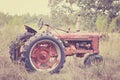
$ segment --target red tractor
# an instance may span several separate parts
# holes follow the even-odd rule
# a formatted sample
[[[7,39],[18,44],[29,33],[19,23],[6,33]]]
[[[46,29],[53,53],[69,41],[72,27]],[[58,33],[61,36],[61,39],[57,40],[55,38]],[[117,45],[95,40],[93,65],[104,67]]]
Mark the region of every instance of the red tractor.
[[[22,35],[16,38],[14,42],[13,40],[10,46],[10,50],[9,51],[11,60],[14,62],[20,63],[24,63],[27,71],[43,71],[52,73],[56,73],[60,71],[61,67],[62,68],[65,61],[65,58],[68,56],[76,55],[76,57],[84,57],[85,54],[89,53],[85,59],[84,61],[84,65],[87,66],[97,65],[103,62],[103,60],[102,56],[99,55],[99,39],[100,35],[99,34],[95,34],[91,33],[87,34],[72,33],[68,31],[60,29],[60,28],[53,27],[47,24],[44,24],[42,20],[42,18],[39,23],[39,28],[41,29],[43,25],[46,26],[46,30],[45,31],[41,33],[36,33],[38,32],[28,26],[25,25],[26,31],[28,32],[26,32]],[[56,35],[56,34],[53,35],[50,29],[54,29],[52,28],[60,30],[67,32],[68,33],[64,34],[60,33]]]

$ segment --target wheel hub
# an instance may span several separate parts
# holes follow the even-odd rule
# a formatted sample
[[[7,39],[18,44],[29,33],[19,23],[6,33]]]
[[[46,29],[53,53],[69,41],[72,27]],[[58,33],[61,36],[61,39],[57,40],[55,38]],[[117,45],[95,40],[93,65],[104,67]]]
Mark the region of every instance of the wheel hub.
[[[36,54],[36,58],[40,63],[44,63],[48,61],[49,61],[50,57],[49,52],[45,50],[41,50],[43,51],[39,50],[36,52],[37,56]]]

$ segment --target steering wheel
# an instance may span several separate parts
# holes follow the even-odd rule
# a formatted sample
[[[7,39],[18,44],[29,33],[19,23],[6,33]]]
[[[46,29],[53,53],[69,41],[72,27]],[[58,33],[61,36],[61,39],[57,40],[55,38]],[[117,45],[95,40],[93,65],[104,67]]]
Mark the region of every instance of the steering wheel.
[[[45,26],[53,28],[58,30],[63,31],[67,33],[70,32],[68,30],[64,30],[59,28],[50,26],[49,24],[45,23],[44,22],[42,18],[41,17],[38,23],[39,30],[42,29],[43,25],[45,25]]]
[[[42,29],[42,28],[44,24],[43,19],[41,17],[38,23],[39,30]]]

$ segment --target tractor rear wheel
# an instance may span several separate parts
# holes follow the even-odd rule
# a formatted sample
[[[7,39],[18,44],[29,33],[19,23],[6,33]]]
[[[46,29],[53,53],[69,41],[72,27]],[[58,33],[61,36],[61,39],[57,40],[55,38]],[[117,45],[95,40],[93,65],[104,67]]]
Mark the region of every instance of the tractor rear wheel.
[[[84,64],[86,67],[95,66],[93,65],[97,66],[103,64],[103,57],[101,55],[97,54],[91,54],[87,56],[84,61]]]
[[[12,61],[13,62],[17,62],[21,61],[22,57],[21,59],[22,55],[22,47],[23,47],[25,42],[32,36],[34,35],[31,33],[25,32],[27,33],[21,34],[20,36],[16,36],[18,37],[13,41],[11,43],[9,48],[10,58]]]
[[[26,70],[31,71],[35,71],[50,72],[51,74],[54,73],[60,72],[58,71],[62,68],[65,61],[65,52],[62,42],[57,38],[51,35],[47,34],[39,35],[41,34],[34,36],[31,38],[30,39],[30,40],[26,42],[24,49],[25,51],[24,50],[25,58],[25,64]]]

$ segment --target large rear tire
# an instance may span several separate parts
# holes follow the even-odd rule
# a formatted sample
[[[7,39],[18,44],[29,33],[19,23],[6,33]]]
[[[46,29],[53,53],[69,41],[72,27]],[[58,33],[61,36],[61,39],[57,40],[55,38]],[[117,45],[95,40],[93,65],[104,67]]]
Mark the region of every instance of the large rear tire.
[[[30,40],[25,43],[24,51],[25,57],[25,64],[26,70],[31,71],[39,71],[46,72],[55,73],[60,72],[58,71],[62,68],[65,61],[65,52],[64,47],[62,43],[59,39],[54,36],[50,34],[51,35],[47,34],[42,34],[44,35],[37,34],[39,35],[36,35],[31,38],[30,39]]]

